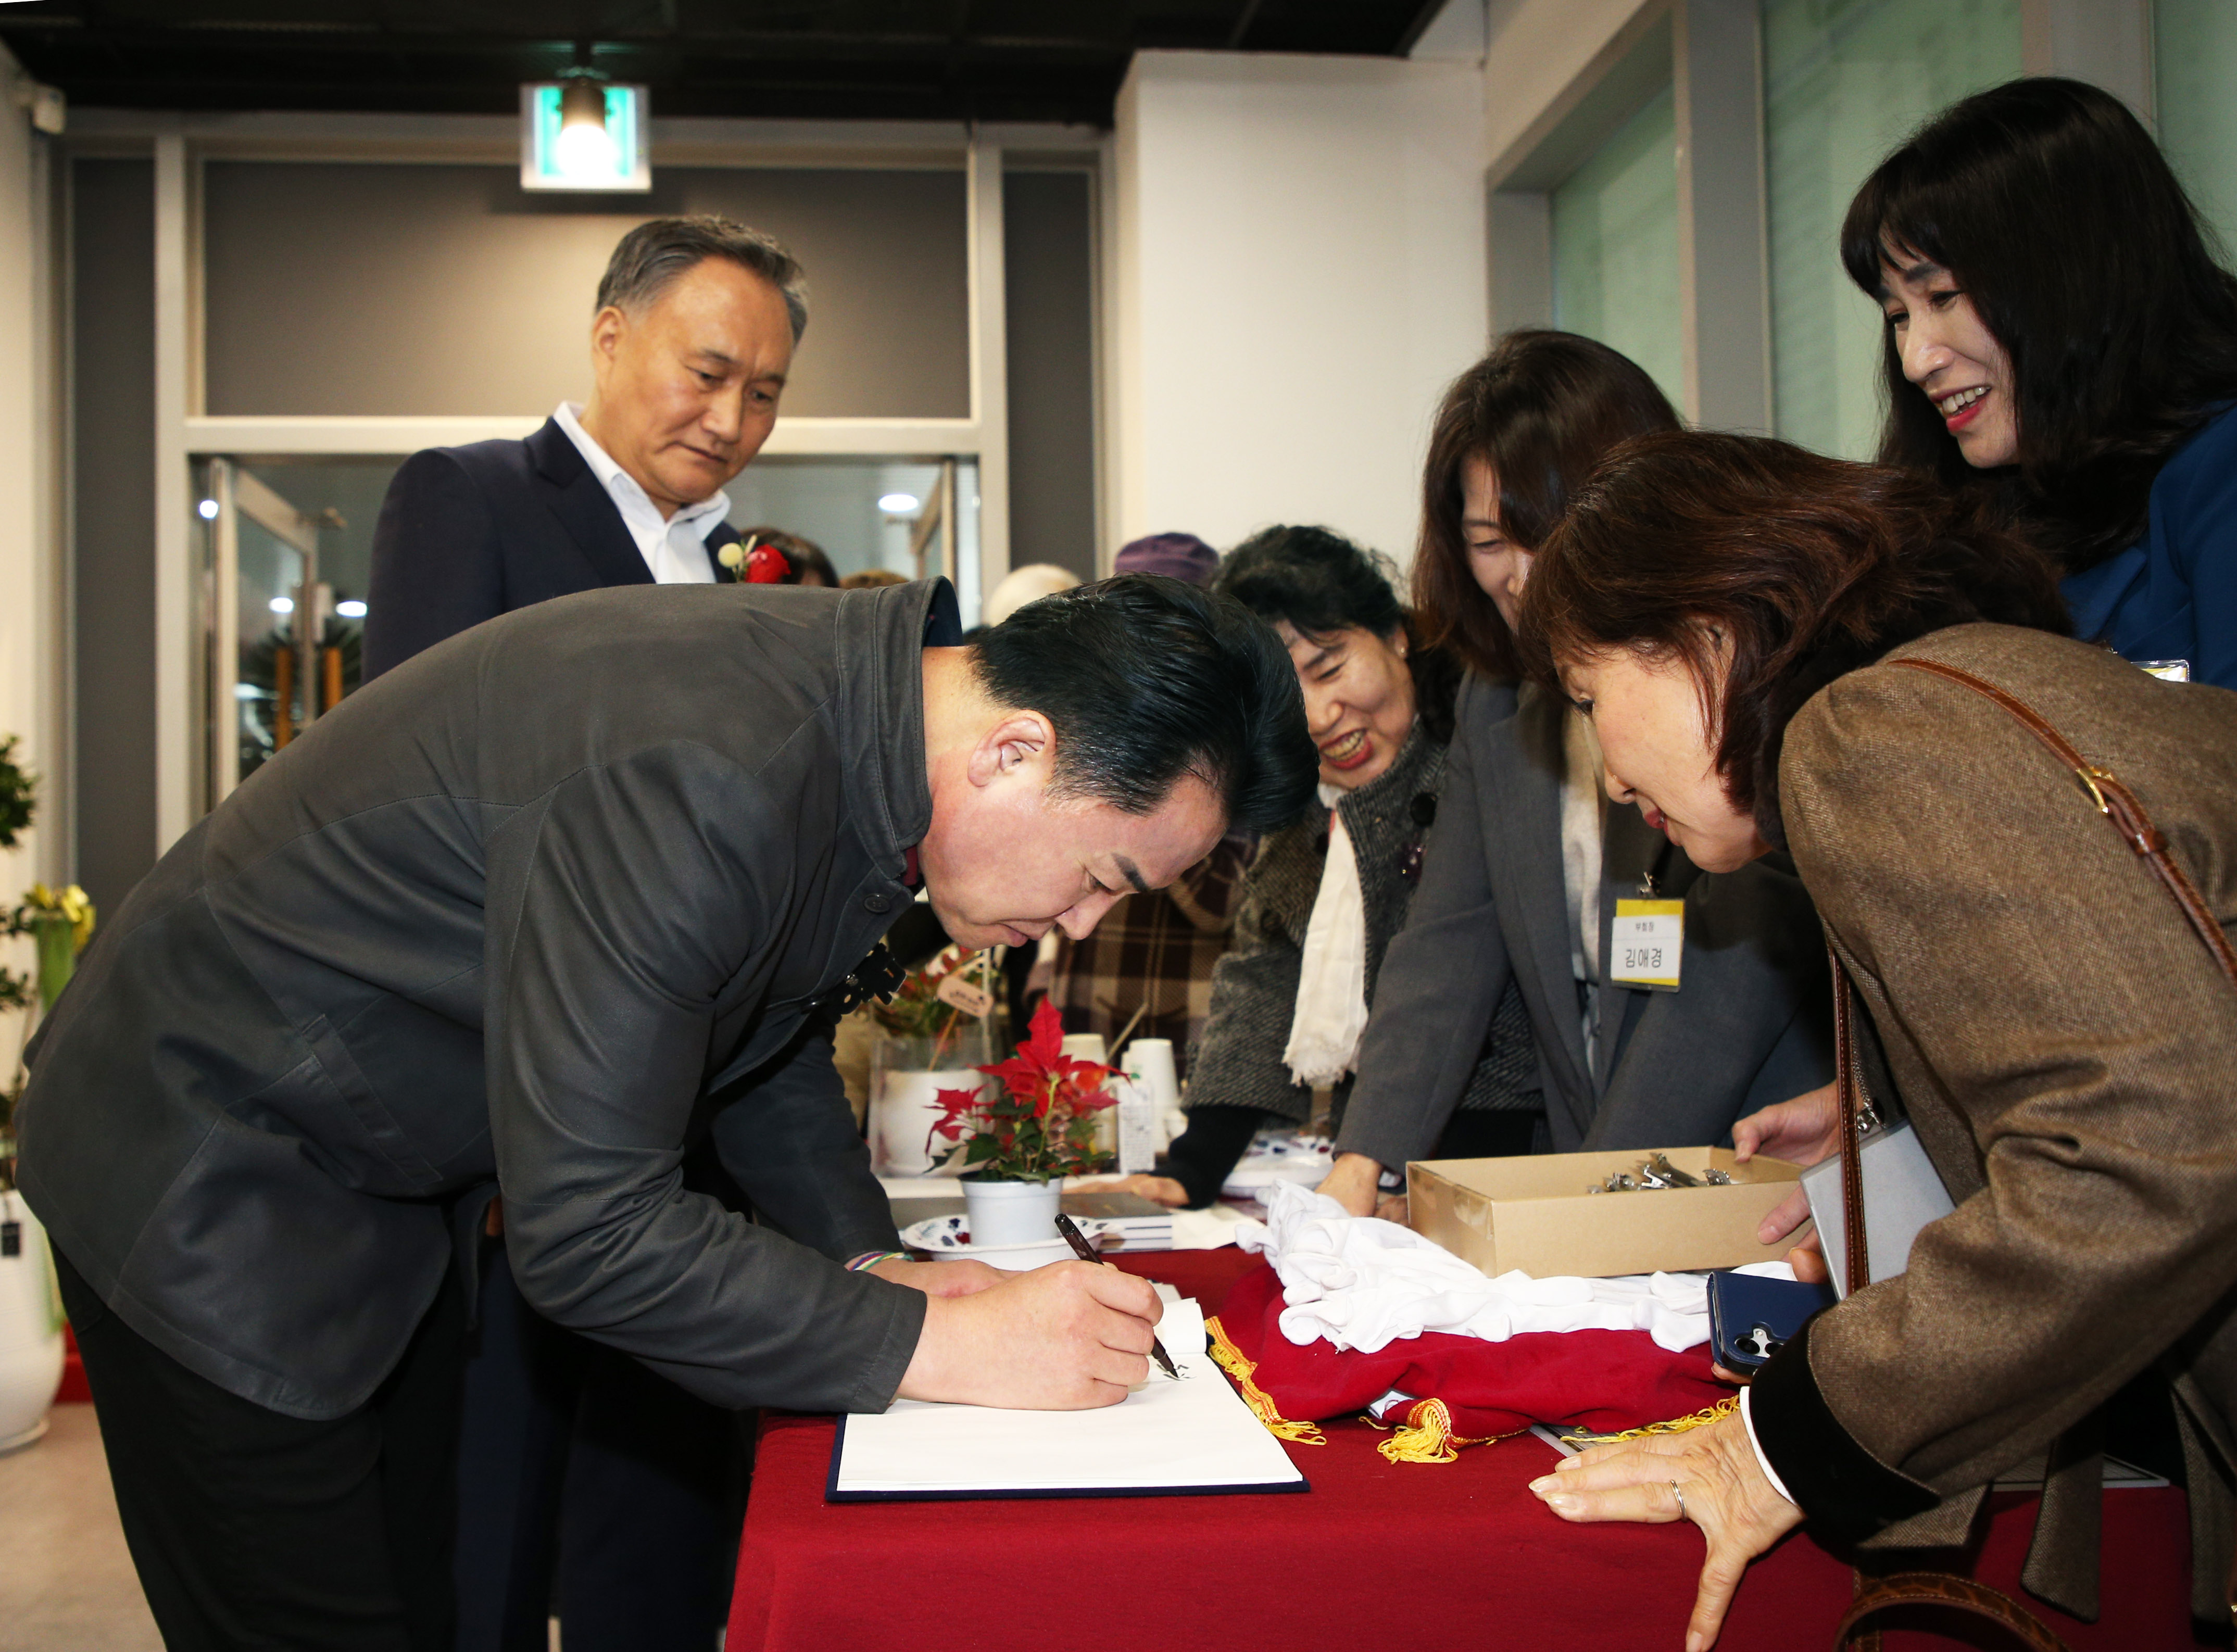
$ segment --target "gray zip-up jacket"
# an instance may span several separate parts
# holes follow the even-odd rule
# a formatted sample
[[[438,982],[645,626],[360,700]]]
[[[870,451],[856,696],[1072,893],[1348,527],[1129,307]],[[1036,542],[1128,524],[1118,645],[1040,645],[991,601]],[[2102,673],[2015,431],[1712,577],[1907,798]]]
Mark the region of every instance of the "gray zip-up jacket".
[[[474,627],[370,683],[264,767],[168,852],[96,940],[37,1041],[21,1121],[21,1185],[63,1254],[125,1323],[188,1368],[234,1393],[293,1417],[329,1418],[362,1404],[398,1359],[451,1262],[445,1206],[495,1180],[505,1196],[508,1256],[529,1302],[548,1318],[623,1350],[716,1404],[881,1410],[914,1352],[926,1300],[836,1260],[898,1243],[812,1008],[852,971],[909,900],[904,857],[929,824],[920,650],[959,639],[953,592],[939,581],[871,591],[637,586],[564,597]],[[680,1187],[683,1150],[709,1133],[774,1232]]]

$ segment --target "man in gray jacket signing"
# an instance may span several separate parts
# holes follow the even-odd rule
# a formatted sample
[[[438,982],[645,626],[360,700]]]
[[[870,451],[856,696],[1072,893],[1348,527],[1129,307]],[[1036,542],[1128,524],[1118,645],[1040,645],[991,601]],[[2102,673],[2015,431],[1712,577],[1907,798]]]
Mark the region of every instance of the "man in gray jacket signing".
[[[21,1185],[53,1236],[135,1560],[168,1645],[437,1646],[447,1630],[447,1464],[460,1320],[445,1208],[492,1181],[504,1190],[510,1262],[533,1306],[721,1405],[875,1412],[896,1396],[1053,1408],[1115,1403],[1143,1374],[1157,1303],[1142,1281],[1077,1263],[1013,1277],[906,1262],[831,1065],[828,1022],[864,984],[866,957],[921,882],[952,937],[1026,945],[1052,926],[1083,935],[1121,893],[1166,885],[1230,828],[1277,826],[1310,800],[1315,762],[1288,659],[1244,610],[1171,581],[1133,576],[1031,607],[967,649],[944,581],[868,591],[635,587],[561,598],[492,622],[425,652],[353,696],[179,841],[96,942],[37,1043],[22,1115]],[[683,1151],[709,1135],[762,1214],[760,1226],[679,1185]]]

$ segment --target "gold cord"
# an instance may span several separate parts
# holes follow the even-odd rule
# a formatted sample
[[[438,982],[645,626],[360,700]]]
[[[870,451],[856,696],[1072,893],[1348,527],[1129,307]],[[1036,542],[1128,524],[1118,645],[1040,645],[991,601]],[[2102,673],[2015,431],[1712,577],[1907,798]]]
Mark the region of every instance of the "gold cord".
[[[1433,1398],[1413,1403],[1402,1425],[1394,1425],[1363,1412],[1362,1419],[1377,1429],[1391,1431],[1391,1438],[1379,1443],[1376,1449],[1391,1463],[1443,1464],[1457,1460],[1460,1449],[1514,1437],[1514,1433],[1474,1438],[1460,1437],[1454,1432],[1450,1412],[1442,1399]]]
[[[1572,1445],[1597,1445],[1685,1432],[1715,1423],[1737,1412],[1739,1402],[1736,1394],[1688,1416],[1651,1424],[1619,1432],[1605,1434],[1563,1432],[1562,1438]]]
[[[1283,1419],[1273,1400],[1252,1380],[1257,1366],[1244,1356],[1227,1336],[1217,1316],[1204,1321],[1211,1340],[1210,1353],[1217,1364],[1235,1381],[1244,1400],[1264,1427],[1279,1439],[1321,1446],[1327,1443],[1325,1436],[1315,1423]]]

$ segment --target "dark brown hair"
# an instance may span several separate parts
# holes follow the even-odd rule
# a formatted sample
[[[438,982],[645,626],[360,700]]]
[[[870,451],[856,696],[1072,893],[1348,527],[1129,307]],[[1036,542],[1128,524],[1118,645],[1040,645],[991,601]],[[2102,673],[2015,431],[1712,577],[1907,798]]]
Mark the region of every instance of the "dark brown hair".
[[[1985,620],[2066,634],[2070,628],[2049,557],[1930,479],[1816,455],[1782,441],[1719,433],[1679,432],[1640,438],[1616,450],[1583,490],[1540,554],[1527,591],[1521,644],[1529,675],[1558,689],[1557,664],[1618,648],[1683,661],[1701,689],[1707,727],[1719,730],[1715,761],[1734,806],[1752,813],[1765,841],[1784,847],[1776,780],[1787,722],[1818,689],[1912,639],[1954,625]],[[1718,654],[1728,645],[1731,666],[1719,688]]]
[[[1678,417],[1649,375],[1620,353],[1596,341],[1561,332],[1525,328],[1501,336],[1489,354],[1452,383],[1437,413],[1424,471],[1422,526],[1413,571],[1413,613],[1426,645],[1448,649],[1469,667],[1493,677],[1514,677],[1519,670],[1512,636],[1495,604],[1475,581],[1463,523],[1463,467],[1471,457],[1485,460],[1497,478],[1501,530],[1517,546],[1535,552],[1561,518],[1571,495],[1609,449],[1629,436],[1679,428]]]
[[[2219,248],[2155,143],[2117,97],[2077,81],[2036,76],[1976,93],[1936,116],[1872,172],[1849,207],[1841,233],[1841,258],[1851,279],[1876,300],[1884,298],[1888,244],[1943,267],[2010,359],[2018,443],[2016,465],[1983,472],[1970,467],[1924,392],[1906,380],[1891,327],[1882,351],[1888,411],[1878,458],[1977,495],[2028,530],[2073,573],[2100,563],[2143,536],[2152,482],[2165,462],[2237,389],[2237,280],[2218,262]]]

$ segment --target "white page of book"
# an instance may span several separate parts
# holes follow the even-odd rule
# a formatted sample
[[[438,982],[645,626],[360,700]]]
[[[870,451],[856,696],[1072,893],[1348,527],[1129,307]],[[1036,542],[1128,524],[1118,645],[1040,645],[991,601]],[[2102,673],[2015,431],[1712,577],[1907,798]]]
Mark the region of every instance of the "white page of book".
[[[1181,1374],[1178,1380],[1156,1371],[1118,1405],[1087,1411],[1022,1411],[897,1399],[884,1413],[845,1418],[830,1491],[839,1497],[1166,1491],[1249,1487],[1302,1490],[1305,1481],[1282,1445],[1259,1422],[1206,1353],[1200,1306],[1191,1300],[1168,1304],[1158,1333]]]

